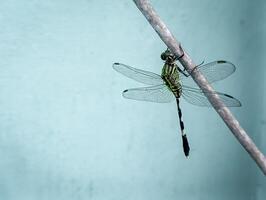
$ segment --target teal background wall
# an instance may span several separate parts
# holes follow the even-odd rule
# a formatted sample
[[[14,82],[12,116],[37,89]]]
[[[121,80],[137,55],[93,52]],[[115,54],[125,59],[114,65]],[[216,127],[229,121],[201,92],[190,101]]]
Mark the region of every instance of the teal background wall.
[[[175,103],[167,104],[156,104],[126,100],[122,98],[121,93],[125,88],[136,87],[141,85],[118,74],[111,68],[112,62],[122,62],[135,67],[159,73],[163,64],[159,56],[166,47],[136,7],[133,2],[120,0],[108,1],[83,0],[77,1],[48,0],[2,0],[0,4],[0,160],[0,199],[6,200],[39,199],[75,200],[82,199],[124,199],[149,199],[158,200],[191,199],[263,200],[266,194],[266,179],[253,161],[232,135],[213,109],[197,107],[181,101],[186,129],[191,144],[191,155],[188,160],[183,156]],[[153,0],[152,4],[186,50],[197,63],[223,59],[233,62],[237,67],[237,71],[229,78],[213,86],[218,90],[231,94],[241,100],[243,107],[231,109],[242,125],[262,151],[266,154],[266,80],[266,55],[266,3],[262,0],[253,1],[245,0],[225,1],[211,0],[193,1],[179,0],[157,1]]]

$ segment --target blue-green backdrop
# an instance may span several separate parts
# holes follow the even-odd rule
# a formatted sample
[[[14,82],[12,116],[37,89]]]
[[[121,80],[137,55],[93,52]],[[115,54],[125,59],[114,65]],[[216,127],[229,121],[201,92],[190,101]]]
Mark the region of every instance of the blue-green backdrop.
[[[157,104],[127,100],[122,98],[121,91],[126,88],[143,86],[115,72],[111,67],[113,62],[122,62],[132,66],[159,73],[163,64],[159,55],[166,47],[131,0],[98,1],[94,0],[67,1],[61,0],[5,0],[0,2],[0,200],[40,199],[73,200],[83,199],[144,200],[180,199],[193,200],[197,199],[234,200],[264,199],[266,194],[266,183],[265,178],[254,162],[240,145],[213,109],[196,107],[181,100],[185,124],[191,147],[191,155],[188,159],[183,156],[175,103],[165,104]],[[266,80],[266,22],[266,3],[262,0],[226,0],[222,1],[214,0],[191,1],[183,0],[152,0],[153,6],[195,62],[199,63],[203,60],[207,62],[219,59],[229,60],[237,66],[237,71],[229,78],[213,86],[218,90],[231,94],[241,100],[243,107],[231,109],[241,124],[262,151],[266,154]]]

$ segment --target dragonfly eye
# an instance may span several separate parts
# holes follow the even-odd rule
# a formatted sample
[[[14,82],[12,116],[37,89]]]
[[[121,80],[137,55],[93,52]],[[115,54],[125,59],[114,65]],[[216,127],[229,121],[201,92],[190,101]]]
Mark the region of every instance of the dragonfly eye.
[[[162,53],[161,55],[161,59],[164,60],[166,60],[167,57],[165,53]]]

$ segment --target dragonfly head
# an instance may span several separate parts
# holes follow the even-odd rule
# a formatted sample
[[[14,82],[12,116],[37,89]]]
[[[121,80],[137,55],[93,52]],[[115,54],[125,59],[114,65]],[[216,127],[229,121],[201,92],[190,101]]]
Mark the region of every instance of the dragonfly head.
[[[168,49],[161,54],[161,59],[167,62],[167,63],[171,63],[175,62],[176,58],[176,56]]]

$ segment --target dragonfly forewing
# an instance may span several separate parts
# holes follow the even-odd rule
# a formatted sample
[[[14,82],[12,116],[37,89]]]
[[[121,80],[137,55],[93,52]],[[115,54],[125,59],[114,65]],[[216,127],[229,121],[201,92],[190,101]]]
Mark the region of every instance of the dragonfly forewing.
[[[197,70],[201,72],[207,80],[210,84],[211,83],[222,80],[226,78],[235,72],[236,68],[235,65],[230,62],[221,60],[217,61],[216,61],[208,63],[207,64],[198,66],[195,70]],[[181,80],[185,80],[187,77],[180,73],[180,78]]]
[[[114,63],[113,66],[114,69],[118,72],[136,81],[149,85],[156,85],[163,84],[164,82],[160,75],[147,71],[131,67],[127,65],[120,63]]]

